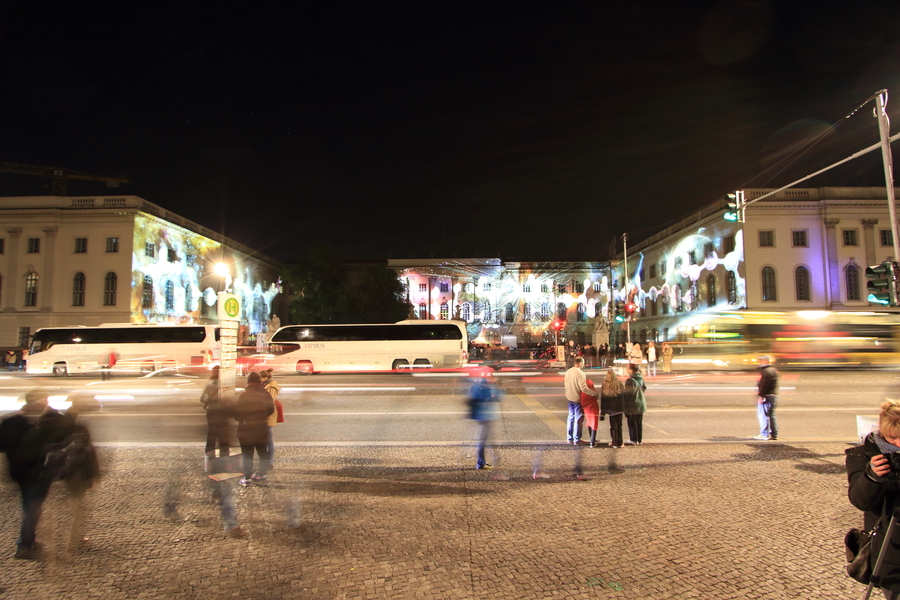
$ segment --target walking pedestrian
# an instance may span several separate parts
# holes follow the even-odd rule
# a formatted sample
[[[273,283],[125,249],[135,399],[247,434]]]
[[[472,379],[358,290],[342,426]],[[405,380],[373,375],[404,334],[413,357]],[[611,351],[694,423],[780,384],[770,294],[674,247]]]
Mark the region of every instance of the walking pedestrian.
[[[775,414],[779,378],[779,374],[772,364],[775,360],[769,355],[759,356],[760,377],[757,384],[758,388],[758,419],[761,433],[753,437],[758,440],[777,440],[778,432]]]
[[[657,373],[657,361],[658,363],[657,349],[654,341],[649,341],[646,353],[647,355],[648,366],[647,371],[649,377],[656,377]]]
[[[891,474],[891,466],[900,451],[900,401],[888,400],[881,403],[878,428],[867,436],[862,444],[846,450],[846,469],[848,477],[848,497],[853,506],[864,512],[864,530],[871,531],[880,525],[879,535],[872,535],[872,547],[869,568],[873,569],[877,556],[884,555],[883,561],[877,575],[881,576],[877,584],[881,589],[885,598],[889,600],[897,600],[900,596],[900,529],[896,526],[887,546],[882,535],[895,511],[897,500],[900,496],[900,479]]]
[[[231,417],[230,410],[221,394],[220,385],[220,366],[214,366],[200,399],[206,412],[206,417],[208,428],[205,450],[207,458],[215,458],[217,446],[219,458],[230,456],[230,429],[229,422]]]
[[[274,465],[274,458],[275,454],[274,443],[274,431],[276,424],[283,421],[284,412],[278,397],[281,390],[279,383],[273,377],[273,369],[268,369],[260,372],[261,381],[265,389],[271,396],[276,409],[267,419],[268,433],[268,439],[267,446],[269,453],[269,457],[268,470],[271,471]]]
[[[639,368],[643,361],[643,354],[642,349],[639,343],[633,343],[628,353],[629,364],[638,364]]]
[[[596,397],[598,393],[586,385],[586,376],[583,370],[585,360],[581,357],[574,357],[573,367],[567,370],[564,377],[565,393],[568,403],[567,434],[567,441],[576,445],[582,444],[581,438],[584,415],[581,402],[581,393]]]
[[[662,351],[663,373],[666,375],[672,375],[672,362],[674,353],[673,349],[669,343],[664,343],[662,346]]]
[[[625,413],[629,435],[629,445],[642,445],[642,423],[643,413],[646,412],[646,401],[644,393],[647,388],[638,366],[633,364],[628,367],[630,377],[625,383]]]
[[[469,392],[470,418],[477,423],[476,438],[477,442],[476,457],[476,469],[491,469],[493,464],[487,463],[485,454],[490,432],[490,426],[496,415],[495,405],[500,399],[499,391],[491,386],[487,379],[487,373],[474,376]]]
[[[621,448],[623,444],[622,422],[625,409],[624,386],[613,370],[608,370],[601,387],[600,396],[601,418],[608,416],[611,440],[609,447],[614,448]]]
[[[594,346],[590,344],[585,344],[583,352],[585,359],[585,364],[586,368],[593,368],[595,365],[596,350]]]
[[[584,416],[584,422],[588,429],[590,441],[589,444],[591,448],[596,447],[596,437],[598,426],[599,414],[600,410],[597,396],[581,392],[580,399]],[[593,390],[595,389],[594,383],[590,379],[586,379],[586,383],[589,388]]]
[[[16,363],[16,355],[14,351],[8,350],[5,354],[4,358],[8,371],[13,371],[15,367]]]
[[[265,480],[269,459],[267,445],[268,432],[267,417],[275,411],[274,402],[269,394],[262,385],[259,373],[253,372],[248,376],[246,390],[240,395],[234,408],[234,415],[238,423],[238,437],[243,458],[243,478],[238,482],[243,486]],[[254,473],[254,451],[259,457],[259,469]]]
[[[22,349],[21,354],[19,370],[24,371],[26,370],[27,362],[27,358],[29,354],[28,347]]]

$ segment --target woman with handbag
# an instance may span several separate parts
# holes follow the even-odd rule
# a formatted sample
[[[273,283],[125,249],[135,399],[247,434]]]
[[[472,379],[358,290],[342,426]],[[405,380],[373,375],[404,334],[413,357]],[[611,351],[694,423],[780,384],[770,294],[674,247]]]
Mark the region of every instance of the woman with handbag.
[[[887,600],[900,600],[900,527],[895,527],[888,544],[882,544],[884,535],[896,504],[900,498],[900,476],[891,466],[900,460],[900,431],[900,401],[887,400],[881,404],[881,412],[879,416],[879,428],[868,435],[862,445],[846,450],[846,467],[849,483],[848,494],[851,504],[864,512],[864,531],[872,531],[877,525],[881,535],[873,535],[869,568],[874,568],[880,552],[884,552],[883,562],[878,570],[878,584]]]
[[[284,421],[284,416],[283,407],[278,398],[281,389],[279,383],[272,377],[273,369],[268,369],[260,372],[261,381],[265,389],[271,396],[275,405],[275,411],[267,417],[268,435],[267,447],[269,451],[269,457],[268,470],[272,470],[274,463],[274,429],[276,424]]]

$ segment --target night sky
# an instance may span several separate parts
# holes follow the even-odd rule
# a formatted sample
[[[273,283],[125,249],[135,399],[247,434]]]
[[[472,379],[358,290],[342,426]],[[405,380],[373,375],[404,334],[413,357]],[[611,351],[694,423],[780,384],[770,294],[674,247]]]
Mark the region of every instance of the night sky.
[[[290,260],[325,242],[350,259],[456,257],[603,260],[612,256],[611,244],[625,232],[636,242],[736,188],[782,186],[879,140],[871,102],[847,121],[841,119],[883,87],[897,95],[887,106],[892,116],[900,115],[900,2],[678,1],[415,3],[253,3],[60,3],[7,0],[0,9],[0,161],[60,167],[105,176],[126,175],[133,182],[114,191],[96,183],[71,184],[69,195],[135,194],[277,258]],[[803,185],[885,185],[879,152]],[[44,179],[0,173],[0,195],[48,194]]]

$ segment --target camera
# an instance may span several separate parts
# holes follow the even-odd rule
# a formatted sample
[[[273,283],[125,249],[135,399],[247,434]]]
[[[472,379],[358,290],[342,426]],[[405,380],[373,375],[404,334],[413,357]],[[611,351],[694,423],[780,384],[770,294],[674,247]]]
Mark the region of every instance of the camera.
[[[890,466],[892,474],[900,474],[900,453],[891,453],[883,455],[888,459]]]

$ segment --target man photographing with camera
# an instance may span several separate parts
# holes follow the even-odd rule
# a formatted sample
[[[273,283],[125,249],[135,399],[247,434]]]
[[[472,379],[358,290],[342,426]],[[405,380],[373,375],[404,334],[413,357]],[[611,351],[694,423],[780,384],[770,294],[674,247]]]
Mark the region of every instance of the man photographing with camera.
[[[880,553],[884,552],[882,563],[871,580],[881,589],[888,600],[900,600],[900,527],[895,528],[888,543],[883,544],[890,519],[900,497],[900,419],[900,401],[888,400],[881,404],[881,412],[879,416],[879,428],[868,435],[862,445],[846,450],[846,467],[849,485],[848,494],[851,504],[864,512],[864,530],[870,532],[878,525],[878,531],[872,537],[872,545],[869,566],[874,569]]]

